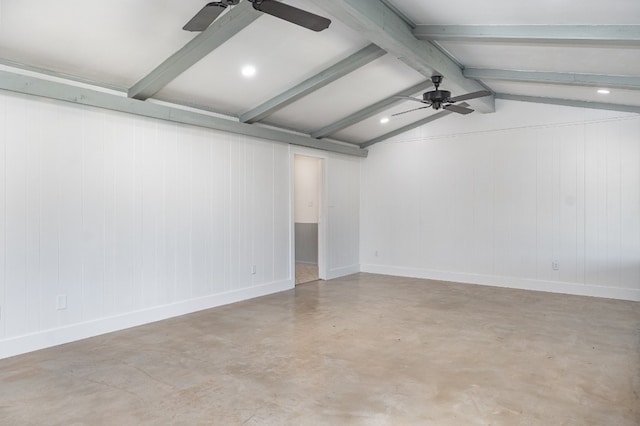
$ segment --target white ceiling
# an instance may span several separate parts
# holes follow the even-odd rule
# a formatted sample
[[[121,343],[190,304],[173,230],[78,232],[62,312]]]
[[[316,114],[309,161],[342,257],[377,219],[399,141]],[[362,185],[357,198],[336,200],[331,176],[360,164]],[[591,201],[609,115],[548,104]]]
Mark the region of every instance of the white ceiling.
[[[206,2],[199,0],[112,0],[103,2],[80,0],[0,0],[0,64],[11,65],[15,70],[34,69],[127,90],[200,33],[183,32],[182,27]],[[306,0],[281,0],[286,3],[332,19],[328,30],[317,33],[267,15],[262,15],[161,89],[154,98],[225,114],[235,119],[348,57],[371,43],[360,28],[347,25],[325,11],[325,3]],[[614,0],[586,3],[581,0],[540,0],[536,2],[453,0],[446,2],[429,2],[422,0],[386,0],[409,25],[562,25],[640,25],[640,0]],[[433,41],[453,58],[451,63],[466,68],[536,71],[575,74],[640,77],[640,42],[602,45],[597,44],[490,42],[475,39],[462,41]],[[399,53],[393,51],[277,110],[261,121],[265,124],[309,134],[428,79],[426,68],[420,72],[398,59]],[[625,105],[640,106],[640,91],[615,89],[607,96],[597,95],[596,88],[545,83],[504,81],[487,78],[480,83],[495,93]],[[380,119],[421,105],[411,101],[402,101],[328,136],[336,140],[359,144],[411,124],[435,112],[427,109],[392,117],[389,123],[381,124]],[[241,76],[240,68],[248,63],[257,67],[257,75],[250,79]],[[443,86],[460,95],[459,83],[445,74]]]

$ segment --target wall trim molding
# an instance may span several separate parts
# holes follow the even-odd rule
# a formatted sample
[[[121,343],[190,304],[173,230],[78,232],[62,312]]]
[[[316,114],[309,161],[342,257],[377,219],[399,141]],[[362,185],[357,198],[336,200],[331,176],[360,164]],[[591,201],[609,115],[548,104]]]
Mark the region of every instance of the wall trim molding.
[[[328,272],[327,280],[329,280],[346,276],[354,274],[361,272],[360,265],[356,264],[355,265],[351,265],[343,267],[331,269]]]
[[[575,283],[500,276],[436,270],[416,268],[369,264],[361,264],[361,271],[369,273],[452,282],[536,291],[595,297],[634,301],[640,301],[640,289],[601,286],[589,284]]]
[[[34,351],[80,340],[151,323],[196,312],[241,301],[289,290],[295,287],[294,280],[283,280],[226,292],[154,307],[90,321],[70,325],[0,340],[0,359],[6,358]]]

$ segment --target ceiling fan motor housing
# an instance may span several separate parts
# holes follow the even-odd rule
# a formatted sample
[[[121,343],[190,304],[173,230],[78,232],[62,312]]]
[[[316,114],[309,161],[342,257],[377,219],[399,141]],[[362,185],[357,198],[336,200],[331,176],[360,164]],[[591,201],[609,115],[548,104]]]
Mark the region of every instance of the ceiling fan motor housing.
[[[427,102],[431,103],[434,109],[440,109],[442,103],[447,102],[451,95],[451,91],[441,90],[435,90],[433,91],[425,92],[423,95],[423,100]]]

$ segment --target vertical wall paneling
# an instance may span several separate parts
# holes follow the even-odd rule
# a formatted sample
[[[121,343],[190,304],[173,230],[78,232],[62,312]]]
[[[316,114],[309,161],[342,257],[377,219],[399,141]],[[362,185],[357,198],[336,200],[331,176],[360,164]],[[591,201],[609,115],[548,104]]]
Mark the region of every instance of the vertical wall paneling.
[[[575,249],[575,272],[574,281],[580,283],[585,283],[585,267],[586,263],[585,252],[586,237],[585,233],[586,225],[586,176],[587,172],[586,163],[586,138],[587,124],[575,130],[580,133],[575,134],[576,142],[575,193],[575,209],[576,217],[575,230],[576,234]]]
[[[291,213],[291,149],[289,145],[87,107],[3,92],[0,96],[0,330],[0,358],[211,307],[292,288]],[[332,232],[327,244],[332,253],[329,266],[333,277],[359,271],[359,159],[324,153],[330,173],[329,201],[333,208],[328,223]]]
[[[27,278],[27,235],[28,217],[26,208],[28,159],[27,153],[29,130],[28,113],[28,104],[24,102],[17,102],[7,110],[7,124],[12,123],[6,130],[6,192],[5,223],[12,225],[5,228],[6,247],[10,248],[5,251],[5,275],[7,283],[5,309],[7,336],[13,336],[28,333],[28,329],[27,292],[28,285]]]
[[[636,115],[603,111],[586,113],[581,109],[503,102],[499,114],[462,117],[450,117],[372,147],[368,157],[362,164],[361,267],[363,271],[636,300],[640,300],[640,147],[640,118]],[[513,128],[511,122],[522,123],[521,127]]]
[[[179,299],[178,284],[182,279],[178,269],[178,235],[179,209],[183,207],[177,202],[177,197],[180,192],[178,185],[178,175],[179,161],[178,154],[179,132],[180,126],[172,126],[161,122],[158,132],[158,143],[164,146],[163,177],[163,189],[161,209],[163,213],[162,224],[162,233],[164,237],[161,245],[165,260],[161,267],[160,295],[160,304],[166,304]]]
[[[536,134],[537,143],[536,160],[536,278],[542,280],[554,280],[554,272],[552,268],[552,263],[555,259],[554,243],[555,229],[553,212],[554,200],[553,190],[554,186],[554,142],[552,138],[552,129],[540,129]]]
[[[607,181],[607,129],[606,123],[595,123],[589,125],[585,136],[586,142],[586,169],[590,171],[585,178],[586,192],[586,204],[585,213],[586,217],[585,234],[586,238],[585,245],[586,268],[585,275],[586,284],[600,285],[606,281],[608,252],[606,230],[607,232],[607,195],[606,191]]]
[[[80,123],[85,120],[84,111],[80,111],[75,107],[66,105],[58,110],[58,121],[52,134],[57,141],[59,160],[58,176],[59,180],[59,196],[57,203],[59,210],[58,218],[59,234],[59,247],[58,251],[59,269],[58,296],[66,297],[66,308],[58,309],[59,325],[65,325],[80,322],[82,318],[82,262],[78,260],[82,258],[82,225],[83,221],[82,212],[82,125],[71,127],[63,125],[76,120]]]
[[[620,206],[621,218],[620,227],[622,231],[620,250],[620,279],[622,283],[635,282],[640,282],[640,262],[637,255],[640,251],[640,223],[637,219],[640,215],[640,189],[628,182],[640,182],[640,143],[638,143],[638,135],[640,135],[640,120],[622,122],[619,127],[621,160],[620,169]]]
[[[224,284],[223,291],[230,291],[230,283],[234,278],[232,266],[233,253],[232,238],[232,224],[233,217],[229,213],[234,207],[232,203],[232,196],[233,192],[232,165],[237,160],[234,155],[237,149],[236,144],[230,144],[225,147],[224,189],[224,203],[225,207],[224,214],[224,260],[223,264],[224,270]],[[230,136],[234,138],[235,136]]]
[[[577,160],[582,147],[581,140],[583,136],[582,126],[568,126],[555,129],[557,140],[556,144],[558,151],[558,161],[559,165],[557,187],[559,192],[557,217],[557,259],[559,268],[556,280],[568,282],[577,282],[577,265],[578,255],[577,251],[578,229],[579,220],[577,206],[578,199],[581,195],[577,191],[577,171],[578,167]]]
[[[95,291],[94,297],[102,300],[103,316],[109,316],[114,315],[119,304],[117,288],[116,261],[117,243],[116,214],[118,207],[116,193],[117,179],[117,141],[119,136],[118,127],[119,121],[113,112],[107,112],[101,117],[96,117],[104,131],[102,148],[103,154],[102,160],[103,168],[90,169],[87,164],[85,168],[86,172],[83,180],[89,184],[92,180],[87,174],[92,170],[102,170],[103,182],[103,201],[104,205],[103,216],[103,234],[104,244],[102,248],[104,283],[101,294]],[[85,267],[86,284],[85,288],[91,288],[90,273]],[[96,130],[88,128],[86,133],[90,133]],[[85,148],[85,152],[91,151],[89,148]],[[90,295],[89,290],[84,293]]]
[[[252,234],[258,237],[252,239],[252,253],[251,257],[256,268],[255,273],[252,277],[252,282],[258,282],[274,279],[273,269],[274,255],[270,243],[273,239],[273,209],[274,197],[272,180],[273,176],[273,145],[263,144],[256,144],[251,161],[251,168],[253,172],[252,190],[253,196],[251,209],[253,213]]]
[[[334,277],[351,273],[359,272],[359,237],[360,231],[359,227],[360,191],[360,159],[332,156],[327,159],[326,167],[328,171],[328,187],[327,191],[328,201],[327,241],[326,246],[328,263],[327,264],[328,278]]]
[[[115,309],[114,313],[121,314],[139,309],[140,303],[139,298],[140,294],[139,289],[136,285],[136,267],[135,260],[136,231],[140,224],[136,221],[135,152],[136,148],[135,144],[134,121],[129,117],[123,117],[123,121],[118,123],[114,142],[115,146],[115,229],[116,237],[114,251],[115,286],[116,298],[114,305]]]
[[[82,299],[81,303],[83,320],[91,320],[105,316],[106,280],[105,274],[106,224],[106,213],[107,209],[105,201],[106,195],[105,162],[106,156],[104,140],[106,132],[104,120],[98,115],[88,114],[82,124],[82,158],[81,162],[82,168],[82,240]]]
[[[282,144],[275,144],[273,147],[273,171],[272,169],[273,182],[272,186],[274,195],[273,200],[273,228],[274,236],[271,249],[274,257],[273,267],[274,275],[274,280],[288,280],[293,282],[295,278],[292,274],[292,264],[293,254],[291,245],[291,227],[292,219],[290,215],[290,207],[293,201],[289,190],[291,171],[290,146]],[[278,249],[282,247],[288,247],[287,251]],[[281,187],[285,181],[286,188]]]
[[[5,336],[7,308],[6,301],[6,228],[6,172],[7,168],[6,155],[6,143],[7,137],[6,133],[7,127],[6,122],[7,118],[6,99],[0,97],[0,190],[0,340]]]
[[[229,160],[230,166],[228,172],[228,185],[226,189],[228,202],[228,208],[226,212],[226,220],[227,224],[226,229],[227,234],[226,238],[228,243],[227,248],[228,253],[225,265],[228,271],[227,275],[228,279],[225,283],[225,290],[232,290],[232,283],[238,281],[238,255],[240,243],[238,233],[238,223],[239,225],[238,215],[240,212],[240,206],[239,202],[240,194],[239,173],[238,169],[240,166],[240,143],[230,145]],[[238,212],[238,214],[231,214],[231,212]],[[234,136],[234,139],[239,139],[239,137]]]
[[[25,216],[24,220],[25,224],[25,308],[26,329],[32,331],[38,330],[40,326],[40,316],[39,312],[40,300],[40,271],[39,238],[40,216],[40,168],[42,160],[40,153],[42,139],[38,127],[27,124],[28,128],[24,142],[26,155],[25,172]],[[30,120],[39,120],[39,114],[37,110],[30,114]]]
[[[172,196],[175,207],[176,255],[176,267],[175,296],[178,300],[191,298],[193,294],[193,276],[191,267],[192,233],[191,225],[192,213],[192,197],[191,190],[193,136],[197,129],[183,128],[176,144],[176,191]]]
[[[212,213],[210,209],[211,203],[209,199],[211,195],[211,187],[208,180],[209,161],[210,157],[209,153],[210,145],[206,133],[199,129],[194,135],[191,165],[191,179],[190,186],[184,189],[191,193],[190,201],[191,207],[191,246],[190,250],[191,254],[192,287],[193,297],[201,297],[211,292],[211,281],[209,263],[209,252],[210,248],[209,239],[211,232],[211,223],[210,218]]]
[[[229,154],[228,150],[229,144],[223,143],[216,138],[212,137],[210,139],[211,166],[210,169],[210,184],[212,189],[211,204],[211,216],[210,220],[212,225],[210,262],[211,266],[212,286],[212,292],[216,293],[220,293],[224,291],[226,281],[225,270],[227,262],[227,255],[225,235],[227,227],[225,221],[228,208],[228,202],[225,196],[225,189],[228,185],[228,174]]]
[[[621,230],[620,226],[621,216],[621,201],[620,197],[621,193],[620,168],[621,163],[620,140],[620,135],[617,127],[607,125],[606,154],[606,179],[604,189],[606,195],[604,208],[606,213],[606,268],[605,281],[609,286],[620,287],[620,260]]]

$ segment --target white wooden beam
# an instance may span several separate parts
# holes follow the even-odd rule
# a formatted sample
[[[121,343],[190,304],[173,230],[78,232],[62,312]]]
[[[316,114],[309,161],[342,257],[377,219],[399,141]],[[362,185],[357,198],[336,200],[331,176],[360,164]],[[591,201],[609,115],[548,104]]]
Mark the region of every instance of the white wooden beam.
[[[418,40],[413,34],[412,29],[405,21],[379,0],[323,0],[316,4],[369,40],[425,76],[430,77],[436,73],[442,75],[449,81],[457,85],[466,92],[473,92],[486,89],[476,81],[464,77],[459,66],[433,44],[427,41]],[[474,101],[475,108],[483,112],[495,112],[495,107],[493,96],[488,96]]]
[[[554,84],[578,86],[584,86],[610,88],[616,88],[632,90],[640,90],[640,77],[634,76],[600,75],[592,74],[522,71],[468,68],[464,70],[465,77],[481,80],[494,80]]]
[[[129,89],[128,96],[135,99],[144,100],[150,98],[181,74],[221,45],[260,16],[259,12],[254,10],[250,2],[244,1],[234,7],[211,24],[206,30],[199,34],[184,46]]]
[[[640,25],[417,25],[412,33],[419,39],[426,40],[447,41],[502,42],[506,41],[524,43],[573,43],[619,45],[640,44]]]
[[[173,107],[143,101],[99,91],[5,71],[0,71],[0,90],[10,91],[94,107],[106,109],[178,123],[191,125],[255,137],[260,139],[297,145],[362,157],[366,157],[367,151],[355,147],[324,140],[319,140],[279,130],[252,125]]]
[[[508,100],[526,102],[548,104],[584,108],[605,110],[635,113],[640,114],[640,106],[604,103],[583,101],[557,98],[539,97],[498,93],[495,95],[496,99]]]

